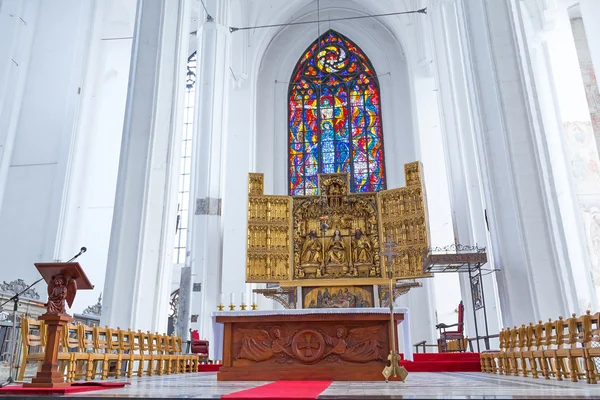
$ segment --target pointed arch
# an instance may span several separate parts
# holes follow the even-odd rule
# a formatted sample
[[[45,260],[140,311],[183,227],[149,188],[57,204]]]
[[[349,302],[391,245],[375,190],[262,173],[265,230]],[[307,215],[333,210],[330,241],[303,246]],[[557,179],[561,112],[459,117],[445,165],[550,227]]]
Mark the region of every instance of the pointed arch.
[[[372,192],[385,189],[385,175],[379,82],[373,66],[361,49],[347,38],[331,29],[311,44],[299,59],[290,79],[288,94],[289,176],[289,194],[294,195],[316,195],[318,190],[317,179],[318,173],[349,172],[351,192]]]

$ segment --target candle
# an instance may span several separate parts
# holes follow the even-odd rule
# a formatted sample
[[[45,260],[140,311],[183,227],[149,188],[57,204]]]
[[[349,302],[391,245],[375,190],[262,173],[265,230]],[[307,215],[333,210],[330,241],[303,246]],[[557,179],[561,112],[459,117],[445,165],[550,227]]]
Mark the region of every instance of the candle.
[[[224,295],[225,294],[221,293],[220,298],[220,305],[223,305],[224,303]]]
[[[257,303],[257,293],[253,293],[253,300],[252,302],[255,306]]]
[[[235,297],[234,293],[231,293],[230,296],[230,303],[231,305],[235,305]]]
[[[241,304],[245,305],[246,304],[245,297],[246,293],[244,292],[242,292],[241,295]]]

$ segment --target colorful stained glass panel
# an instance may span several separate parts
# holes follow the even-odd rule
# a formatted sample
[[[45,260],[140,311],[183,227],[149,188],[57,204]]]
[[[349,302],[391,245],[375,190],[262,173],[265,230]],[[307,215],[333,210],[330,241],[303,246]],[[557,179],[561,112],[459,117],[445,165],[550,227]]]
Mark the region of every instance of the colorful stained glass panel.
[[[385,185],[379,90],[376,74],[367,57],[357,46],[344,36],[330,30],[309,46],[300,59],[293,73],[289,89],[289,115],[290,171],[289,182],[291,195],[306,195],[317,194],[317,173],[349,172],[352,184],[350,189],[361,192],[382,190]]]

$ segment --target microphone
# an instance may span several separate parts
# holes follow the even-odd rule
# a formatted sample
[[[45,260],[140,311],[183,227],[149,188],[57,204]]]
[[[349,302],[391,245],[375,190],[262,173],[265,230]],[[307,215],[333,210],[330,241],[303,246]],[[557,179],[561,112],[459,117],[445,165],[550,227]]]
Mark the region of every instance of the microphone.
[[[87,248],[85,247],[81,247],[80,251],[73,257],[69,260],[66,262],[68,263],[73,261],[79,257],[80,256],[87,251]]]

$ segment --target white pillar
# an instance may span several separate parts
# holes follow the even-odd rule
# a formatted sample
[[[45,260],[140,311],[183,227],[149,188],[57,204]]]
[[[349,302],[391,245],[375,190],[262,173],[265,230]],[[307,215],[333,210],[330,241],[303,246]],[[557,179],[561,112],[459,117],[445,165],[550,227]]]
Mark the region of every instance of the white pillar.
[[[175,230],[176,204],[176,170],[179,165],[180,138],[182,123],[183,94],[185,87],[185,66],[187,62],[187,40],[189,33],[189,5],[187,0],[138,0],[138,4],[134,34],[130,76],[110,246],[101,323],[108,326],[166,332],[172,264],[172,247]]]
[[[431,23],[436,60],[440,107],[443,111],[442,115],[443,137],[446,164],[449,172],[449,186],[454,232],[454,238],[447,244],[451,244],[455,238],[461,245],[487,247],[488,235],[485,217],[485,206],[482,191],[481,170],[477,154],[478,150],[475,141],[477,118],[469,104],[472,95],[473,79],[467,45],[465,28],[459,17],[461,10],[459,1],[452,0],[438,2],[427,10]],[[486,274],[483,278],[483,285],[489,334],[499,332],[499,311],[494,274]],[[466,334],[470,337],[475,337],[475,330],[470,280],[468,274],[462,272],[458,277],[461,288],[461,295],[465,309],[465,318]],[[483,311],[477,311],[477,332],[480,336],[485,335],[485,321]],[[490,257],[489,262],[483,267],[488,270],[494,268],[494,260]],[[487,252],[491,255],[492,250],[488,247]]]
[[[564,197],[569,196],[571,201],[575,206],[575,212],[573,216],[573,207],[562,207],[565,230],[568,234],[570,266],[578,306],[570,312],[582,313],[587,309],[594,309],[598,299],[592,283],[598,288],[600,277],[600,251],[596,232],[600,216],[600,176],[597,172],[597,167],[600,163],[594,134],[598,135],[598,121],[595,130],[590,115],[591,110],[586,95],[589,95],[592,103],[597,87],[594,77],[589,75],[585,65],[590,63],[583,53],[580,60],[573,32],[581,27],[581,20],[576,20],[573,27],[566,5],[562,2],[556,11],[552,29],[539,34],[541,38],[539,46],[542,54],[537,56],[539,69],[547,68],[551,76],[550,80],[544,81],[541,74],[535,73],[536,83],[540,80],[539,91],[546,90],[543,85],[551,84],[552,102],[545,102],[546,97],[539,96],[542,109],[546,114],[545,126],[558,131],[559,143],[553,143],[550,154],[555,157],[560,151],[567,161],[552,166],[556,175],[560,168],[566,169],[566,179],[557,185],[557,191]],[[587,94],[584,86],[586,82],[592,85]]]
[[[551,170],[543,128],[541,124],[529,56],[525,47],[518,1],[461,0],[459,19],[466,28],[467,43],[463,51],[467,56],[465,65],[471,66],[474,84],[469,91],[470,106],[478,117],[474,122],[475,140],[489,226],[493,261],[495,267],[500,269],[497,278],[504,326],[509,326],[566,314],[576,306],[571,284],[560,265],[565,262],[566,245],[555,223],[560,218],[556,200],[556,191],[551,182]]]
[[[89,250],[80,260],[91,282],[95,285],[95,289],[78,293],[73,312],[79,313],[88,306],[95,304],[104,287],[119,163],[119,157],[123,128],[131,59],[131,55],[137,0],[104,0],[94,2],[93,21],[88,57],[85,63],[86,70],[80,95],[81,105],[77,121],[76,140],[73,144],[71,166],[65,196],[65,205],[60,234],[57,240],[58,259],[67,260],[84,245]]]
[[[222,243],[223,237],[221,212],[224,183],[226,116],[224,110],[227,103],[229,65],[227,55],[229,46],[227,25],[228,15],[228,2],[218,1],[208,1],[204,3],[212,16],[200,18],[201,25],[198,31],[198,53],[196,113],[193,142],[190,196],[190,209],[188,227],[188,250],[185,265],[191,268],[191,281],[187,284],[201,283],[200,292],[192,292],[191,309],[180,308],[178,323],[178,332],[186,331],[191,315],[199,315],[197,322],[192,324],[193,329],[198,329],[201,337],[212,339],[212,328],[210,313],[217,309],[222,291],[228,305],[229,295],[235,289],[222,287],[222,280],[228,279],[222,275]],[[237,303],[240,299],[242,290],[235,290]],[[228,251],[243,251],[243,249],[231,249]]]

